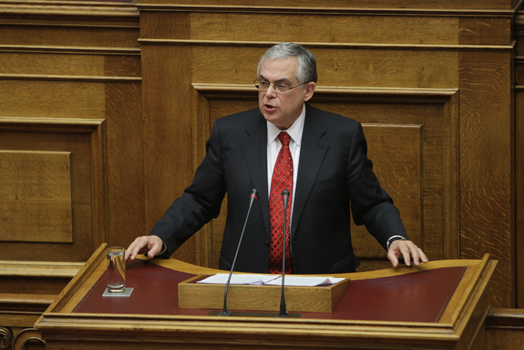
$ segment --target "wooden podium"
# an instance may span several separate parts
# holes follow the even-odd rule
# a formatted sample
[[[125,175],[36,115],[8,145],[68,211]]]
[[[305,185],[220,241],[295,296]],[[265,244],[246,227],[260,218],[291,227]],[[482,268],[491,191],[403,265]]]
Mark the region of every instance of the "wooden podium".
[[[335,275],[352,279],[351,283],[333,312],[306,312],[287,319],[268,317],[271,313],[258,312],[248,318],[246,312],[255,310],[236,310],[239,316],[221,317],[208,315],[211,310],[178,308],[178,283],[195,275],[216,273],[216,270],[196,266],[172,259],[138,260],[127,265],[127,286],[135,289],[130,297],[101,297],[106,285],[105,272],[106,264],[105,259],[106,245],[102,245],[37,322],[35,326],[46,342],[46,349],[124,349],[128,350],[157,349],[264,349],[268,347],[282,349],[485,349],[484,321],[488,311],[486,288],[497,263],[486,256],[481,260],[454,260],[430,262],[419,267],[406,267],[369,272]]]

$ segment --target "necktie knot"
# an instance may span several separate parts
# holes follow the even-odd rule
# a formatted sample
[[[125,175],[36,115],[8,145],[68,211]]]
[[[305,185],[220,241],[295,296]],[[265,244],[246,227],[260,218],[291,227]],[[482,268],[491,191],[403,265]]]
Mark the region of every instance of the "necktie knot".
[[[288,146],[290,141],[290,135],[286,132],[281,132],[278,136],[279,139],[283,146]]]

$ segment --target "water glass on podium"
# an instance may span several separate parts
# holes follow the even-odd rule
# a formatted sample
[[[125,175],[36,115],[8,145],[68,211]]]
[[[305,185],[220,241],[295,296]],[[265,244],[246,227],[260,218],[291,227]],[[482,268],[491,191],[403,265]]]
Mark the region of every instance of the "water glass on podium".
[[[126,285],[125,266],[125,249],[120,247],[109,247],[107,254],[107,288],[108,292],[113,293],[124,293]]]

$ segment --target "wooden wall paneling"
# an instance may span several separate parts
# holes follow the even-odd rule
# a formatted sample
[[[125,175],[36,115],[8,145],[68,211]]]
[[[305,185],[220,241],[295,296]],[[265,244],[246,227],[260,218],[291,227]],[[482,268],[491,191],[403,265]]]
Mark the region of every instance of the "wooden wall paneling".
[[[476,334],[475,334],[473,339],[470,343],[468,348],[471,349],[475,349],[484,350],[489,349],[487,346],[486,335],[487,337],[485,328],[483,324],[481,324],[477,330]]]
[[[25,46],[34,45],[43,46],[48,48],[73,46],[86,47],[138,47],[135,26],[120,26],[116,25],[110,26],[92,26],[92,24],[63,26],[64,23],[59,21],[50,22],[50,23],[41,24],[11,23],[7,26],[4,25],[0,26],[2,34],[0,41],[0,45],[10,45]],[[38,35],[34,34],[37,29]]]
[[[520,309],[507,309],[493,308],[490,311],[486,320],[486,334],[487,348],[491,350],[504,350],[508,349],[515,350],[524,350],[524,310]]]
[[[66,243],[60,242],[42,243],[44,236],[51,237],[59,231],[51,228],[54,233],[45,233],[44,226],[28,227],[26,234],[31,242],[23,242],[20,234],[15,242],[2,241],[0,259],[11,260],[8,264],[0,261],[0,326],[11,329],[14,336],[12,342],[15,349],[42,348],[42,342],[32,343],[39,334],[29,328],[69,281],[72,276],[57,276],[61,264],[72,265],[76,263],[50,263],[44,261],[84,261],[104,242],[109,241],[124,245],[144,229],[142,110],[141,84],[138,12],[134,4],[115,4],[71,2],[43,2],[11,1],[0,3],[0,148],[10,153],[40,155],[70,154],[70,196],[68,205],[72,212],[72,232]],[[35,261],[25,270],[32,271],[33,275],[14,270],[7,265],[20,263],[14,260]],[[41,192],[55,185],[46,183],[37,187]],[[21,169],[28,173],[28,163],[26,158]],[[23,222],[12,215],[7,220]],[[45,167],[54,163],[47,159]],[[26,219],[24,224],[29,225],[32,221]],[[28,217],[35,217],[29,212],[25,212]]]
[[[21,151],[0,150],[0,205],[1,209],[0,220],[3,224],[0,239],[4,241],[47,242],[73,243],[72,221],[71,170],[71,152]]]
[[[107,168],[107,148],[106,121],[100,123],[95,132],[90,134],[91,158],[90,166],[91,176],[91,211],[92,229],[90,237],[93,246],[90,249],[95,250],[97,245],[107,242],[108,238],[107,236],[108,232],[107,227],[108,195],[107,191],[108,187]]]
[[[458,78],[457,53],[453,51],[424,50],[423,48],[405,49],[394,45],[382,48],[374,46],[368,48],[339,46],[335,44],[312,44],[302,43],[317,57],[319,78],[317,86],[346,87],[344,86],[363,87],[420,88],[453,88],[458,86]],[[245,47],[238,47],[233,43],[203,43],[195,42],[196,47],[193,63],[193,83],[207,83],[250,84],[256,77],[256,70],[259,58],[273,43],[256,44]],[[187,45],[192,44],[179,41],[168,41],[177,45]]]
[[[444,105],[444,109],[443,113],[445,117],[444,129],[444,133],[446,141],[443,143],[444,157],[444,175],[443,188],[444,208],[442,218],[447,234],[443,236],[444,259],[451,259],[460,257],[460,189],[460,152],[459,103],[460,99],[458,90]]]
[[[188,69],[191,52],[190,48],[172,46],[168,45],[146,45],[142,46],[143,74],[144,146],[145,189],[146,211],[146,232],[147,234],[174,199],[181,195],[183,191],[191,182],[195,170],[194,163],[193,116],[191,75]],[[194,239],[190,239],[175,255],[179,259],[190,262],[194,262]]]
[[[120,162],[120,166],[128,166],[128,171],[142,171],[142,156],[141,129],[142,125],[140,79],[140,60],[138,56],[110,56],[102,60],[96,55],[92,55],[90,60],[77,60],[91,66],[90,72],[99,74],[98,76],[50,75],[4,74],[0,76],[7,91],[17,84],[23,93],[6,97],[7,107],[3,112],[9,115],[19,115],[41,117],[49,116],[58,117],[78,116],[87,119],[98,117],[105,118],[110,113],[112,123],[123,125],[135,130],[135,135],[127,135],[131,144],[123,145],[124,138],[111,145],[113,151],[130,151],[133,144],[136,157],[114,157],[109,160],[110,164]],[[88,215],[96,220],[94,224],[93,247],[107,241],[105,231],[108,224],[104,218],[107,200],[104,188],[106,187],[105,168],[106,158],[104,145],[106,136],[102,127],[99,132],[91,134],[93,182],[93,204],[96,215]],[[143,232],[139,225],[135,227],[129,227],[130,220],[124,220],[125,214],[130,211],[116,209],[111,211],[118,214],[111,222],[116,224],[116,240],[125,245],[139,232]],[[118,181],[110,188],[119,190],[118,196],[125,197],[135,189],[143,197],[143,177],[134,178],[132,183],[130,173],[128,173],[126,187]],[[143,198],[128,198],[127,202],[135,206],[130,213],[135,220],[143,216]],[[16,58],[29,56],[38,57],[32,61],[47,62],[38,58],[46,54],[31,54],[26,52],[12,55],[8,62],[14,62]],[[52,55],[62,59],[60,63],[67,65],[70,61],[67,55]],[[54,66],[39,69],[39,73],[55,73]],[[112,141],[122,135],[123,129],[110,129],[116,135],[111,137]],[[116,207],[126,203],[126,201],[116,200],[111,203]],[[123,238],[118,237],[118,232],[125,231]],[[40,103],[35,104],[35,97]],[[63,98],[66,103],[59,103]],[[77,221],[84,218],[76,217]],[[116,169],[117,164],[111,169]]]
[[[516,111],[516,125],[515,129],[516,141],[516,201],[516,224],[515,243],[517,287],[517,294],[516,307],[520,308],[524,308],[524,233],[524,192],[524,131],[524,86],[520,85],[516,91],[515,101]]]
[[[85,261],[90,255],[93,249],[93,239],[97,242],[104,238],[103,225],[97,225],[96,222],[104,222],[105,210],[99,208],[104,202],[93,197],[93,191],[100,190],[103,194],[103,159],[104,141],[103,120],[97,119],[36,118],[0,117],[0,149],[9,151],[54,152],[71,152],[71,168],[72,194],[70,202],[73,215],[73,235],[72,244],[46,244],[33,242],[29,243],[3,242],[2,247],[1,259],[5,260],[52,261]]]
[[[3,74],[29,76],[48,76],[59,75],[70,76],[74,75],[79,76],[100,76],[104,75],[104,55],[93,55],[71,54],[67,55],[55,53],[43,53],[39,54],[31,52],[20,50],[17,52],[1,52],[0,57],[0,73]]]
[[[516,307],[520,308],[524,308],[524,272],[524,182],[524,100],[524,12],[521,11],[516,14],[514,28],[516,40],[515,53],[515,115],[515,146],[516,191],[516,227],[515,238],[517,289],[517,294]]]
[[[511,45],[514,39],[513,36],[512,20],[511,16],[498,17],[494,14],[491,16],[486,18],[482,17],[461,17],[459,21],[459,27],[458,31],[459,39],[459,44],[470,45]]]
[[[162,42],[166,39],[177,39],[186,40],[190,38],[192,29],[191,26],[190,14],[185,11],[177,12],[157,10],[156,6],[152,6],[151,8],[141,8],[140,17],[140,43],[144,43],[150,41],[157,41]]]
[[[44,117],[85,118],[104,118],[105,107],[104,94],[104,85],[98,83],[88,84],[72,81],[61,81],[39,80],[11,79],[9,80],[0,80],[0,103],[2,106],[2,115],[7,116]]]
[[[108,234],[105,241],[110,245],[114,245],[127,247],[136,237],[145,233],[144,161],[143,152],[144,143],[143,136],[142,98],[141,85],[137,83],[107,83],[106,88],[107,147],[107,211],[108,219],[107,226]],[[120,62],[117,63],[114,68],[120,67]]]
[[[0,83],[2,111],[2,131],[10,142],[8,150],[16,145],[24,149],[34,147],[38,150],[61,148],[72,149],[73,204],[73,237],[70,244],[57,253],[59,246],[53,245],[39,251],[40,259],[84,261],[101,242],[107,242],[114,231],[116,241],[123,245],[143,229],[144,213],[142,161],[141,71],[138,12],[133,1],[117,3],[23,2],[0,3],[1,14],[0,37]],[[1,257],[20,258],[30,255],[27,244],[22,243],[11,247],[9,254]],[[127,172],[125,184],[113,176],[119,172]],[[110,115],[111,134],[107,136],[104,121]],[[106,151],[106,138],[111,141],[110,160]],[[90,123],[98,124],[89,131],[84,127]],[[131,209],[123,210],[126,203],[130,204]],[[108,167],[113,171],[109,179]],[[134,132],[126,135],[125,130]],[[51,141],[52,136],[59,141]]]
[[[515,281],[514,270],[515,255],[512,246],[514,231],[513,217],[514,205],[513,156],[512,141],[513,119],[511,105],[511,88],[512,80],[510,76],[512,59],[511,52],[464,51],[460,53],[460,186],[461,196],[460,200],[461,258],[472,258],[489,252],[499,263],[497,271],[492,280],[490,298],[490,304],[496,306],[514,306]]]
[[[241,42],[249,41],[254,42],[258,41],[263,42],[269,40],[276,42],[287,41],[306,41],[312,43],[334,43],[345,44],[349,43],[382,44],[392,45],[399,44],[424,44],[441,45],[458,43],[457,17],[393,16],[377,16],[355,15],[340,13],[336,15],[319,13],[312,14],[292,15],[261,10],[255,15],[251,13],[229,13],[226,17],[222,13],[204,12],[195,12],[191,14],[191,40],[220,41],[226,40]]]

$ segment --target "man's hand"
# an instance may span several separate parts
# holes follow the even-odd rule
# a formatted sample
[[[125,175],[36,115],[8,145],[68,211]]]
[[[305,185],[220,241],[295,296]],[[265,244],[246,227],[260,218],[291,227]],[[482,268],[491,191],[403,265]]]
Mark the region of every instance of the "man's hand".
[[[420,262],[427,263],[428,259],[422,250],[415,245],[412,241],[406,240],[394,240],[390,245],[387,256],[391,262],[394,268],[398,267],[399,263],[399,258],[403,257],[404,261],[407,266],[411,266],[411,261],[418,266]]]
[[[126,251],[125,256],[125,260],[134,259],[136,258],[137,254],[147,254],[148,258],[153,258],[157,255],[162,252],[164,242],[158,236],[153,235],[149,236],[143,236],[136,238],[134,242],[132,242]]]

